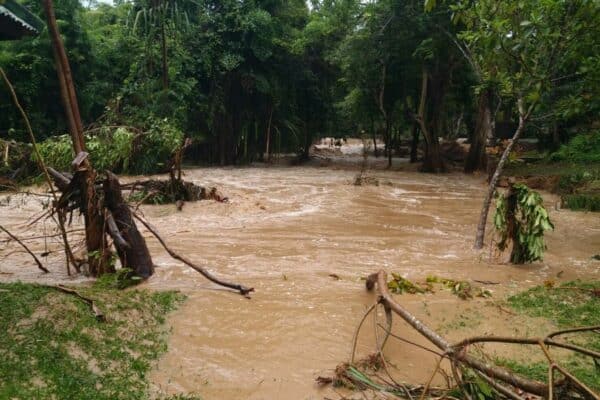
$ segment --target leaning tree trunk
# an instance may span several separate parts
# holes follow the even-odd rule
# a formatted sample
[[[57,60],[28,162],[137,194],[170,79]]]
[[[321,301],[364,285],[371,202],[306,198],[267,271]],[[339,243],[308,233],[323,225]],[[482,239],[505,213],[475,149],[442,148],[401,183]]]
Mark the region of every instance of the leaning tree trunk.
[[[495,171],[490,181],[486,195],[484,199],[476,234],[476,238],[474,248],[479,249],[483,248],[486,224],[490,206],[497,183],[503,171],[504,166],[514,146],[523,132],[526,122],[535,104],[532,104],[526,114],[523,108],[522,99],[518,99],[519,117],[519,124],[511,140],[504,151],[499,161]]]
[[[53,50],[63,105],[65,110],[75,153],[80,156],[85,150],[85,145],[82,124],[75,90],[68,58],[57,25],[52,0],[43,0],[43,5],[45,12]],[[99,209],[94,183],[96,174],[86,157],[82,159],[82,164],[77,166],[85,175],[85,179],[81,179],[81,190],[83,201],[83,210],[85,222],[86,243],[90,273],[95,276],[108,271],[108,252],[105,246],[103,231],[103,218]]]
[[[485,171],[487,167],[486,143],[488,136],[491,132],[492,128],[492,116],[490,106],[491,91],[487,89],[481,92],[478,99],[478,110],[475,130],[472,137],[471,144],[465,163],[464,172],[469,173],[476,171]]]
[[[105,204],[110,212],[109,218],[107,218],[109,230],[115,242],[115,246],[123,268],[131,268],[135,274],[143,278],[147,278],[153,274],[154,268],[150,253],[147,247],[145,240],[137,228],[130,209],[122,196],[120,184],[117,176],[108,171],[106,173],[107,177],[103,184],[103,188],[105,193]]]

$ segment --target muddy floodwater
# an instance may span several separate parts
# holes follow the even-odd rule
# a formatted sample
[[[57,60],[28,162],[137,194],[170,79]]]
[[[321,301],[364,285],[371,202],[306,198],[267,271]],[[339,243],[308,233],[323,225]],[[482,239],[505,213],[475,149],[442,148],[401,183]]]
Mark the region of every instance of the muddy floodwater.
[[[178,289],[189,298],[169,319],[172,329],[168,351],[159,361],[150,377],[153,393],[168,394],[194,392],[209,400],[250,399],[307,399],[338,398],[331,388],[318,388],[315,377],[331,375],[336,365],[348,359],[353,333],[366,308],[374,302],[375,296],[365,291],[362,278],[382,268],[413,280],[421,280],[430,275],[489,283],[479,284],[492,292],[492,299],[460,300],[443,288],[432,294],[402,295],[397,299],[434,328],[454,339],[478,333],[528,333],[540,327],[522,326],[498,303],[509,294],[550,279],[558,282],[581,278],[600,279],[600,263],[590,257],[600,252],[600,214],[554,210],[555,197],[544,193],[556,230],[547,235],[548,250],[543,262],[522,266],[503,264],[505,258],[490,251],[489,240],[483,253],[471,250],[484,190],[484,178],[455,174],[433,175],[407,171],[370,171],[368,175],[378,179],[379,186],[353,186],[356,169],[325,167],[272,167],[190,169],[184,178],[206,186],[217,186],[230,200],[228,204],[209,201],[185,204],[181,213],[172,205],[141,207],[146,217],[158,228],[174,249],[201,263],[221,277],[256,288],[251,300],[212,285],[196,272],[169,258],[154,239],[147,239],[157,267],[156,274],[143,286],[154,289]],[[46,261],[52,273],[44,277],[17,246],[1,244],[0,280],[67,280],[61,252],[51,253]],[[434,368],[435,357],[403,342],[391,341],[385,349],[399,379],[415,383],[426,381]],[[40,212],[43,198],[20,195],[1,196],[1,223],[23,236],[43,233],[40,224],[27,228],[24,223]],[[373,323],[367,324],[357,347],[359,357],[373,351]],[[405,338],[425,343],[397,319],[393,330]],[[55,240],[31,242],[37,252],[58,248]]]

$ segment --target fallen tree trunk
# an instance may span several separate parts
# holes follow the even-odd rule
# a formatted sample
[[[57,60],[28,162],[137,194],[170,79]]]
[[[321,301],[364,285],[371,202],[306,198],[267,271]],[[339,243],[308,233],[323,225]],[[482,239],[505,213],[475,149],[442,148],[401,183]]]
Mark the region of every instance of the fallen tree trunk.
[[[366,283],[367,290],[373,290],[376,285],[380,296],[379,301],[388,309],[395,313],[443,352],[442,356],[449,358],[454,370],[456,365],[469,367],[492,381],[497,390],[505,395],[510,392],[514,398],[521,398],[512,388],[517,388],[525,392],[553,399],[552,394],[555,389],[563,387],[567,382],[575,385],[576,389],[593,399],[599,400],[600,397],[549,358],[549,370],[559,369],[566,378],[558,382],[551,381],[546,383],[526,378],[506,369],[468,354],[466,347],[470,344],[488,342],[512,343],[526,345],[539,345],[547,355],[546,346],[551,346],[563,348],[593,357],[596,361],[600,359],[600,353],[574,345],[554,341],[553,337],[566,333],[584,331],[597,331],[597,326],[578,328],[551,333],[544,338],[531,339],[527,338],[489,337],[475,337],[466,339],[456,344],[452,345],[444,338],[413,315],[393,299],[388,289],[386,271],[382,270],[368,277]]]

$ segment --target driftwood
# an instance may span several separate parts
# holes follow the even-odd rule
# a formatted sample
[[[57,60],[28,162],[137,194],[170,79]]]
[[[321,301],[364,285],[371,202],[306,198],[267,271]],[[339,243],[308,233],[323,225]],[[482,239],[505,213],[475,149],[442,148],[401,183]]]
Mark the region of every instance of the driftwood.
[[[137,214],[134,213],[135,218],[143,224],[156,238],[171,257],[180,261],[202,274],[203,276],[212,282],[217,284],[237,291],[244,296],[249,298],[249,294],[254,291],[254,288],[249,288],[239,284],[236,284],[224,281],[214,276],[204,268],[194,263],[186,257],[179,254],[172,250],[154,227]]]
[[[43,265],[36,255],[20,240],[5,228],[1,225],[0,226],[0,230],[4,231],[10,238],[14,240],[23,247],[28,254],[30,254],[36,263],[39,269],[43,271],[44,273],[48,273],[49,271]]]
[[[589,349],[567,343],[557,342],[554,338],[567,333],[587,331],[597,331],[600,326],[574,328],[551,333],[543,338],[525,338],[482,336],[468,338],[455,344],[452,344],[409,312],[393,299],[388,289],[386,272],[382,270],[369,276],[366,281],[367,290],[373,290],[376,286],[380,295],[378,303],[383,305],[387,315],[393,313],[399,316],[412,327],[439,349],[440,351],[428,350],[450,360],[455,380],[460,387],[462,381],[458,373],[460,369],[466,367],[471,369],[485,380],[499,393],[508,398],[520,400],[524,399],[515,388],[526,393],[530,393],[550,399],[559,399],[554,396],[557,390],[563,388],[575,391],[587,398],[600,400],[600,396],[594,392],[551,358],[547,350],[547,346],[563,348],[600,360],[600,353]],[[506,369],[468,354],[469,345],[488,342],[508,343],[539,346],[546,356],[549,364],[549,382],[546,383],[526,378]],[[388,336],[393,336],[390,331],[391,324],[388,320],[388,327],[384,328],[386,335],[383,342],[376,344],[380,353]],[[557,369],[566,378],[558,381],[554,380],[553,373]],[[440,369],[438,365],[434,374]]]

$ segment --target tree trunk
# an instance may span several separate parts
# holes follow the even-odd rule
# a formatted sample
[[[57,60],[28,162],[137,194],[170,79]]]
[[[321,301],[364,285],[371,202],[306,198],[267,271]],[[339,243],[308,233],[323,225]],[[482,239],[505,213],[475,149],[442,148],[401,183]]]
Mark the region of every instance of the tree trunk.
[[[379,154],[377,146],[377,141],[376,137],[375,126],[373,118],[371,116],[371,131],[372,139],[374,147],[374,154],[375,158],[378,158]]]
[[[57,25],[52,0],[43,0],[43,5],[47,19],[48,28],[54,53],[63,104],[70,128],[74,151],[78,155],[85,151],[85,145],[82,124],[75,90],[69,63]],[[86,237],[86,243],[90,273],[95,276],[104,273],[108,267],[108,250],[104,241],[103,228],[104,221],[99,209],[94,183],[96,174],[88,160],[84,159],[80,168],[84,172],[85,178],[81,180],[81,191],[83,200]]]
[[[474,248],[479,249],[483,248],[486,224],[490,206],[497,183],[503,171],[504,166],[512,149],[518,140],[524,130],[525,124],[533,108],[533,104],[527,113],[524,112],[521,98],[518,100],[519,114],[519,124],[510,142],[504,151],[499,161],[493,176],[490,181],[486,195],[484,199],[476,234],[476,238]]]
[[[411,128],[412,132],[411,150],[410,153],[410,163],[414,163],[418,161],[418,150],[419,134],[418,125],[417,123],[413,123]]]
[[[153,274],[154,270],[153,262],[145,241],[143,237],[137,228],[130,209],[122,196],[119,180],[116,175],[107,171],[107,177],[103,184],[105,196],[105,205],[111,212],[119,232],[126,244],[115,239],[115,246],[121,262],[122,267],[132,269],[135,274],[143,278],[148,278]]]
[[[471,173],[475,171],[485,171],[487,167],[487,163],[486,144],[488,136],[491,134],[492,126],[492,116],[490,106],[491,91],[487,89],[481,92],[478,99],[478,109],[476,125],[472,136],[471,145],[465,163],[464,171],[467,173]]]
[[[428,72],[423,68],[422,75],[421,93],[418,113],[415,118],[416,122],[418,123],[426,143],[426,149],[422,167],[421,170],[424,172],[432,172],[437,173],[445,170],[440,151],[439,142],[436,135],[427,126],[426,121],[425,108],[428,90]]]
[[[391,124],[388,117],[388,120],[386,120],[386,142],[387,140],[386,146],[388,161],[387,167],[388,169],[392,167],[392,166],[393,145]]]
[[[264,158],[267,163],[270,163],[271,160],[270,155],[270,147],[271,127],[274,108],[275,107],[271,107],[270,109],[268,123],[267,122],[266,139],[266,143],[265,156]]]

